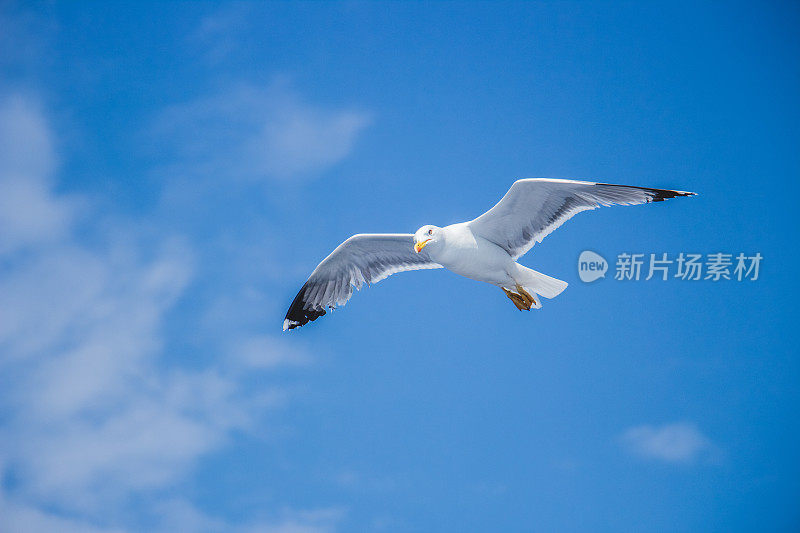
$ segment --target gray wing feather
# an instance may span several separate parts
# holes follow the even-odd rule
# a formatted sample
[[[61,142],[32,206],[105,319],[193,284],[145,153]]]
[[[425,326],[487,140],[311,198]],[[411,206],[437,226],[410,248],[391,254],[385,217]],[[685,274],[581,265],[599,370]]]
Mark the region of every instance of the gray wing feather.
[[[441,268],[439,264],[432,261],[425,250],[415,254],[413,234],[358,234],[349,238],[341,244],[325,259],[317,266],[292,303],[284,321],[283,330],[292,329],[303,325],[325,314],[326,309],[331,309],[345,304],[352,296],[354,288],[358,290],[365,284],[376,283],[395,273],[411,270]]]
[[[539,242],[573,216],[580,212],[610,205],[631,205],[660,201],[679,196],[690,196],[696,193],[689,192],[569,180],[533,178],[518,180],[495,206],[477,218],[467,223],[474,233],[502,247],[515,259],[526,253],[534,244]]]

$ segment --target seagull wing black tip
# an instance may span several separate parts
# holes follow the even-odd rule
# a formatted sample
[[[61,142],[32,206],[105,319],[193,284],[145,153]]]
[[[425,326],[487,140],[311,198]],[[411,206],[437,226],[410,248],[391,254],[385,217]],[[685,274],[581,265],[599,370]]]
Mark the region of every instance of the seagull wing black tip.
[[[644,190],[646,190],[652,195],[650,202],[658,202],[677,197],[684,196],[694,196],[697,194],[693,192],[671,190],[659,189],[648,188]]]
[[[306,299],[309,292],[309,283],[306,282],[296,296],[290,306],[285,318],[283,326],[284,331],[303,326],[310,321],[313,321],[327,313],[324,309],[319,309],[307,308],[308,303]]]
[[[639,189],[646,192],[649,198],[648,198],[647,202],[659,202],[676,197],[687,196],[694,196],[697,194],[693,192],[684,191],[661,189],[644,187],[620,185],[618,184],[598,183],[596,184],[606,187],[619,187],[627,189]]]

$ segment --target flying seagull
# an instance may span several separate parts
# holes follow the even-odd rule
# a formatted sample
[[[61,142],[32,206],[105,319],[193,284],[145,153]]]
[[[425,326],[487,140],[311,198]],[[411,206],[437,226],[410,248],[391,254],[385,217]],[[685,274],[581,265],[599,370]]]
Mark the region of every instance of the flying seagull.
[[[446,268],[465,277],[499,286],[520,311],[541,308],[540,296],[553,299],[567,287],[567,283],[520,265],[515,261],[578,212],[615,204],[630,205],[661,201],[674,197],[695,195],[690,192],[560,179],[533,178],[518,180],[494,207],[473,220],[442,227],[427,224],[412,234],[357,234],[347,239],[316,267],[291,304],[284,320],[283,330],[296,328],[325,315],[326,311],[345,304],[353,294],[353,288],[359,289],[365,284],[372,284],[398,272],[423,269]]]

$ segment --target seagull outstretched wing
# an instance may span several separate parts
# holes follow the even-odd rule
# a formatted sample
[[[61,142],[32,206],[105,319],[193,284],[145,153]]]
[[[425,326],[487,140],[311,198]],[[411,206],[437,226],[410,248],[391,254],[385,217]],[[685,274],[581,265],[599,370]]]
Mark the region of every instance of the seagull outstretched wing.
[[[359,289],[365,284],[376,283],[395,273],[412,270],[442,268],[431,260],[426,251],[415,253],[413,234],[357,234],[347,239],[316,267],[293,301],[286,315],[283,326],[284,331],[303,325],[325,314],[327,309],[346,304],[352,295],[354,288]]]
[[[467,223],[474,234],[482,237],[502,247],[515,259],[526,253],[534,244],[539,242],[573,216],[580,212],[614,204],[629,205],[660,201],[679,196],[690,196],[696,193],[689,192],[569,180],[538,178],[517,180],[495,206],[477,218]]]

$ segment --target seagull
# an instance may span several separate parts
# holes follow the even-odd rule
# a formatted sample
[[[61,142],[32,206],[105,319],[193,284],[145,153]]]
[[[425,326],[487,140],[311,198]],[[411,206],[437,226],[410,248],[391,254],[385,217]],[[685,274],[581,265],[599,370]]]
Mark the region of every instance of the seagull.
[[[611,205],[632,205],[660,201],[681,196],[694,196],[693,192],[560,179],[530,178],[517,180],[499,202],[489,210],[473,220],[443,227],[424,225],[413,234],[356,234],[347,239],[317,266],[290,305],[283,324],[284,331],[300,327],[326,314],[326,310],[344,305],[352,296],[353,290],[378,282],[395,273],[412,270],[445,268],[464,277],[498,286],[520,311],[542,308],[540,297],[554,298],[567,287],[567,283],[516,263],[518,258],[577,213]]]

